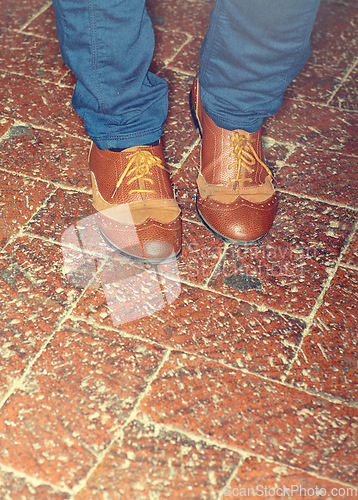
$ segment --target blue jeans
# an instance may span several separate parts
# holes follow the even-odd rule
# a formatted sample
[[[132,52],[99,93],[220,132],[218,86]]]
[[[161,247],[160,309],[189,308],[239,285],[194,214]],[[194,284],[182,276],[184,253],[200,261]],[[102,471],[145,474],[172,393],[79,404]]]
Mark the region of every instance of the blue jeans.
[[[66,63],[76,76],[77,82],[73,98],[73,107],[84,120],[86,131],[100,149],[122,148],[154,142],[161,136],[168,109],[168,86],[164,80],[148,71],[154,48],[154,36],[152,26],[145,7],[145,0],[53,0],[61,51]],[[272,115],[280,108],[285,90],[307,60],[310,52],[310,37],[320,0],[216,0],[210,19],[210,24],[200,52],[199,78],[203,108],[218,126],[232,130],[238,128],[253,132],[259,128],[264,117]]]

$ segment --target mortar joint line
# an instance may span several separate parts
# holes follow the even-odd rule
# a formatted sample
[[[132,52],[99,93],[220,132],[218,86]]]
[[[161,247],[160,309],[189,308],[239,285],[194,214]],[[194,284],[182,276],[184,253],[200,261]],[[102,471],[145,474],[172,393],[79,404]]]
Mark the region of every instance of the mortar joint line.
[[[147,420],[141,418],[137,418],[137,421],[141,422],[144,426],[152,425],[156,431],[161,430],[167,433],[174,433],[180,435],[197,444],[204,444],[209,447],[215,447],[221,450],[227,450],[242,456],[239,458],[245,460],[252,457],[262,460],[268,463],[302,472],[318,479],[327,480],[346,487],[352,487],[352,484],[343,481],[339,481],[338,479],[320,475],[311,470],[303,469],[295,465],[288,463],[284,463],[256,452],[244,450],[235,445],[229,444],[195,432],[184,430],[183,428],[168,424],[160,423],[152,421],[148,422]]]
[[[221,264],[225,261],[227,253],[228,253],[229,245],[228,243],[224,243],[223,249],[220,255],[219,256],[217,261],[209,277],[205,280],[204,284],[207,289],[209,286],[210,281],[215,277],[217,272],[220,268]]]
[[[358,63],[358,59],[355,59],[352,63],[347,69],[340,82],[332,93],[327,102],[327,105],[330,105],[331,102],[343,85],[347,80],[352,72],[354,70]]]
[[[222,489],[220,490],[218,495],[217,500],[223,500],[224,498],[225,490],[227,485],[231,484],[232,480],[233,481],[237,474],[240,468],[244,463],[246,459],[244,458],[246,457],[240,457],[240,458],[236,466],[233,470]]]
[[[33,21],[43,13],[51,6],[52,2],[49,0],[37,11],[37,12],[30,17],[24,25],[20,28],[20,32],[21,32],[27,28]]]
[[[284,189],[278,188],[277,191],[281,193],[295,197],[304,200],[308,200],[319,203],[323,203],[333,207],[343,208],[358,213],[358,207],[356,207],[340,202],[330,200],[318,197],[313,196],[305,193],[303,194],[298,193],[294,192]]]
[[[190,42],[193,37],[191,35],[184,33],[183,33],[186,37],[186,39],[174,52],[172,56],[165,60],[165,65],[163,66],[167,69],[169,69],[168,67],[169,65],[186,45]],[[163,30],[164,34],[166,31],[167,30]]]
[[[74,308],[81,299],[93,282],[98,278],[96,274],[88,283],[86,287],[68,304],[63,313],[55,323],[52,334],[48,335],[41,347],[33,357],[28,362],[21,376],[15,380],[4,395],[0,400],[0,411],[8,399],[9,399],[16,389],[21,389],[25,381],[31,372],[33,367],[47,347],[56,335],[61,327],[69,318],[72,314]],[[103,262],[100,267],[104,266],[107,262]]]
[[[55,485],[46,480],[39,479],[24,472],[16,469],[0,462],[0,470],[6,473],[13,475],[17,479],[22,479],[26,481],[31,484],[35,488],[43,485],[51,487],[56,493],[65,493],[70,494],[71,490],[65,486],[61,486]]]
[[[144,389],[138,396],[137,400],[130,414],[124,423],[115,430],[112,439],[107,447],[98,455],[96,463],[91,468],[88,472],[85,478],[82,479],[77,485],[73,487],[72,492],[71,500],[75,500],[75,495],[85,487],[94,472],[117,441],[119,446],[121,446],[123,442],[125,428],[135,420],[139,410],[140,405],[143,399],[151,390],[151,386],[153,382],[157,377],[162,368],[169,358],[171,353],[171,349],[167,349],[157,368],[148,380]]]
[[[337,260],[335,266],[331,269],[327,278],[323,284],[321,292],[318,297],[310,313],[306,319],[306,326],[302,333],[302,336],[296,352],[287,370],[283,379],[283,383],[286,381],[301,351],[303,352],[303,344],[306,337],[309,333],[311,329],[314,319],[318,310],[322,304],[325,295],[330,287],[333,280],[338,270],[341,261],[346,251],[350,244],[357,229],[358,225],[358,220],[353,225],[352,229],[345,242],[341,250]]]
[[[31,223],[41,210],[45,208],[47,204],[50,199],[56,192],[58,188],[54,187],[50,192],[43,202],[27,221],[20,227],[18,231],[11,235],[5,244],[0,250],[0,254],[2,254],[6,255],[7,251],[7,247],[13,243],[23,235],[25,231],[24,228],[27,225]]]
[[[291,383],[285,382],[281,379],[267,376],[264,374],[250,370],[246,368],[241,368],[233,364],[202,354],[171,345],[157,340],[152,340],[149,338],[145,338],[135,334],[129,333],[124,330],[118,329],[118,333],[121,337],[131,339],[135,341],[145,343],[161,349],[173,351],[190,356],[194,356],[208,363],[216,363],[225,368],[235,372],[255,377],[270,383],[277,384],[283,387],[296,390],[301,393],[307,394],[316,398],[322,399],[330,403],[339,404],[352,408],[358,408],[358,403],[348,401],[333,395],[323,394],[306,388],[306,389],[296,386]],[[113,331],[113,328],[106,325],[100,324],[94,319],[79,315],[80,316],[70,316],[75,321],[84,321],[101,331],[108,332]]]

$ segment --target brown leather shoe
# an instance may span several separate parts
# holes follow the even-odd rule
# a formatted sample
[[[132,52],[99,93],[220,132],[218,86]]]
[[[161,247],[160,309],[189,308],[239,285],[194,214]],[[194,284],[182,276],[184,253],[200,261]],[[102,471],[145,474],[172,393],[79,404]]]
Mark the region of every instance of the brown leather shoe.
[[[158,263],[164,260],[179,257],[181,250],[181,225],[180,210],[174,198],[173,192],[163,153],[161,142],[156,146],[146,146],[132,147],[119,152],[115,152],[108,150],[101,150],[93,143],[89,158],[92,183],[93,202],[94,208],[98,211],[97,218],[99,227],[106,240],[120,252],[132,258],[151,263]]]
[[[199,84],[196,77],[190,97],[191,110],[198,129],[202,137],[201,158],[201,171],[197,179],[198,190],[197,201],[197,210],[201,219],[208,229],[221,239],[229,243],[248,245],[258,243],[266,234],[273,223],[277,208],[278,201],[276,193],[272,183],[272,174],[264,162],[261,137],[261,127],[257,132],[252,134],[239,129],[231,131],[218,127],[205,112],[201,104]]]

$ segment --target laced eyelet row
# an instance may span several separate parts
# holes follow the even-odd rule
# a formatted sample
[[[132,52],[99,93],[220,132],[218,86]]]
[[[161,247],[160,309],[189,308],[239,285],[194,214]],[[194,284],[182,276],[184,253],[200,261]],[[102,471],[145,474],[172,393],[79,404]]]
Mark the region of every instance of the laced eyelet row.
[[[236,168],[236,175],[234,179],[230,179],[230,182],[234,183],[233,188],[235,190],[239,182],[251,182],[253,181],[251,177],[242,177],[242,172],[245,168],[249,173],[253,173],[253,167],[257,162],[264,167],[270,176],[272,175],[269,169],[265,164],[258,156],[252,143],[253,140],[242,135],[237,132],[235,132],[232,137],[232,142],[233,152],[229,155],[235,157],[235,161],[228,166],[229,169]]]
[[[126,184],[130,185],[137,180],[142,180],[151,184],[153,184],[153,180],[149,177],[151,169],[156,166],[162,169],[165,169],[160,158],[157,157],[147,150],[139,150],[128,155],[129,162],[117,183],[114,191],[111,197],[113,198],[119,188],[126,177],[130,177]],[[140,193],[155,193],[155,190],[139,188],[140,189],[130,189],[129,194],[137,192]]]

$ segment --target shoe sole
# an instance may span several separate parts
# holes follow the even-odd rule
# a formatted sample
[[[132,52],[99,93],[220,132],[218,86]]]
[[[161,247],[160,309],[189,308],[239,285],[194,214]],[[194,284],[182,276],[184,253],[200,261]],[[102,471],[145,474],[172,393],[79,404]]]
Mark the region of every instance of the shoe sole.
[[[227,243],[234,244],[240,246],[250,246],[258,244],[267,236],[268,232],[267,232],[262,236],[254,240],[245,241],[237,240],[230,239],[219,233],[208,223],[201,213],[196,202],[196,211],[201,221],[208,230],[218,238]],[[192,96],[192,91],[189,94],[189,105],[192,118],[195,127],[202,140],[202,131],[199,119],[197,115]]]
[[[156,259],[144,258],[133,255],[124,251],[118,247],[102,232],[100,228],[99,229],[102,237],[106,243],[118,253],[123,256],[133,261],[142,263],[147,264],[156,265],[173,262],[177,260],[180,256],[183,248],[180,248],[178,252],[173,256],[166,257],[161,259]]]

